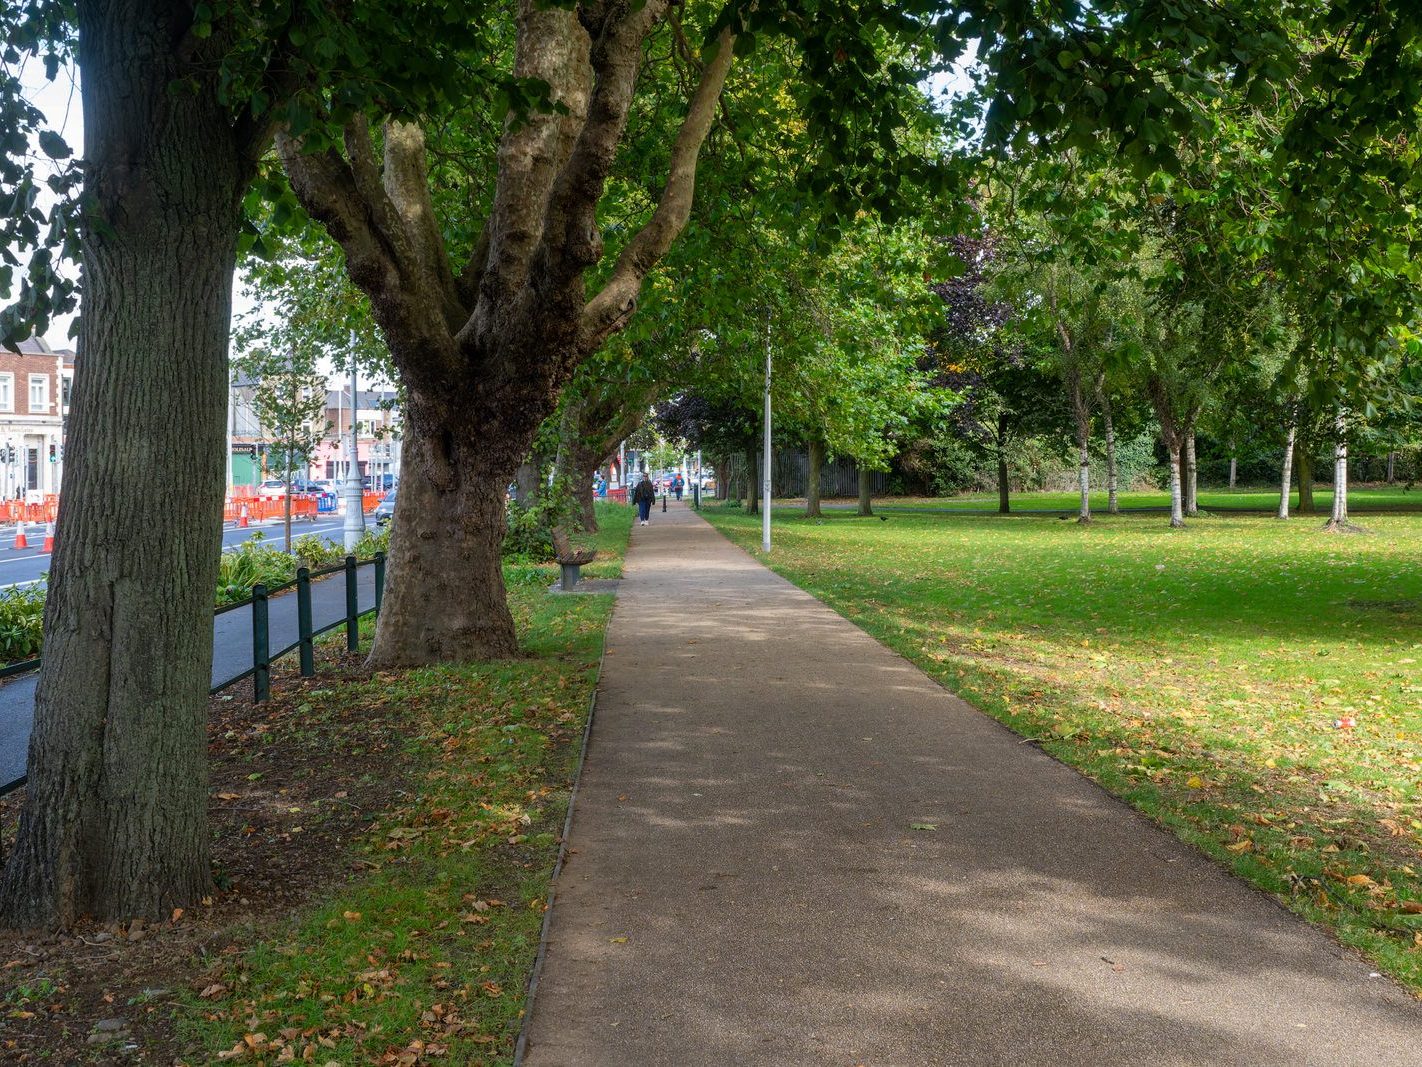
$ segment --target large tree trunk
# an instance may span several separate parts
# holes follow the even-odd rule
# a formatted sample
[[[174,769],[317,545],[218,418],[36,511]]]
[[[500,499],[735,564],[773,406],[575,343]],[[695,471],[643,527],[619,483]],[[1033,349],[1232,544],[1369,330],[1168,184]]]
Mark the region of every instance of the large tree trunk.
[[[858,469],[858,516],[869,517],[873,515],[870,478],[870,471],[861,465]]]
[[[1170,488],[1171,502],[1170,525],[1174,528],[1185,527],[1182,495],[1181,446],[1178,439],[1167,442],[1170,468]]]
[[[1281,495],[1276,517],[1286,521],[1289,517],[1292,469],[1297,429],[1297,423],[1296,419],[1290,423],[1283,455],[1283,461],[1281,485]]]
[[[1118,475],[1116,445],[1112,413],[1109,399],[1104,391],[1098,390],[1098,402],[1102,411],[1106,448],[1107,481],[1108,495],[1108,513],[1119,514],[1118,487]]]
[[[998,510],[1000,514],[1010,514],[1010,490],[1007,453],[1008,417],[1005,413],[999,413],[996,440],[997,478],[998,495],[999,499]]]
[[[1185,445],[1185,465],[1184,510],[1186,516],[1193,517],[1198,516],[1198,471],[1196,453],[1195,433],[1192,428],[1186,436]]]
[[[479,426],[440,415],[460,408],[434,408],[419,404],[413,391],[406,406],[403,475],[396,506],[384,598],[368,665],[377,670],[446,661],[461,662],[511,656],[518,650],[513,620],[507,606],[502,571],[502,544],[506,526],[505,492],[517,460],[498,466],[503,450],[490,450]]]
[[[1311,453],[1309,448],[1296,438],[1295,445],[1295,465],[1298,471],[1299,499],[1297,510],[1299,514],[1313,514],[1316,510],[1313,491],[1314,484]]]
[[[824,447],[822,442],[817,439],[812,439],[807,442],[808,461],[807,466],[806,516],[815,518],[822,517],[821,504],[821,472],[824,462]]]
[[[238,206],[250,171],[209,78],[192,91],[170,92],[171,85],[193,72],[173,55],[191,17],[183,5],[79,3],[86,191],[94,223],[83,226],[84,294],[65,478],[45,612],[45,644],[29,748],[28,787],[15,846],[0,883],[0,917],[17,927],[68,925],[81,918],[164,917],[210,890],[206,713],[212,653],[212,611],[222,525],[228,334]],[[156,526],[151,509],[157,499],[172,502]]]

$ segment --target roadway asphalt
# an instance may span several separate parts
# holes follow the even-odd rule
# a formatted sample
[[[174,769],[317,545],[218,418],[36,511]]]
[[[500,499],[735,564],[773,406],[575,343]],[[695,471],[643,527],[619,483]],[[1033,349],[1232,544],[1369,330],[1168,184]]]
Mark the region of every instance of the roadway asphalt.
[[[590,742],[527,1033],[526,1067],[888,1065],[990,1067],[1180,1067],[1422,1064],[1422,1005],[1357,956],[950,693],[827,607],[766,569],[684,509],[635,529],[610,628]]]
[[[29,672],[0,685],[0,790],[24,773],[37,672]],[[248,670],[252,664],[251,608],[246,606],[214,617],[214,654],[212,681],[214,687]],[[47,569],[49,554],[35,551],[15,552],[12,548],[0,553],[0,580],[10,587],[35,583]],[[318,628],[345,616],[344,579],[338,574],[312,584],[313,623]],[[294,595],[280,595],[269,602],[270,647],[275,651],[297,640],[296,599]],[[279,541],[283,527],[278,525],[224,531],[224,547],[233,547],[257,533]],[[315,533],[333,539],[341,533],[342,521],[338,519],[293,525],[293,536]],[[374,606],[374,567],[366,566],[358,570],[359,607],[363,610]]]

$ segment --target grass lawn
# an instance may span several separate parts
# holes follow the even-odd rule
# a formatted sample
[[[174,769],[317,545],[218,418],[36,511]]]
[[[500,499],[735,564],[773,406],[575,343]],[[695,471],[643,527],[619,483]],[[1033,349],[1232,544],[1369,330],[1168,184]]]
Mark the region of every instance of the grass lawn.
[[[1158,515],[1104,517],[1088,528],[1054,518],[891,513],[885,521],[835,511],[822,521],[777,517],[770,565],[982,709],[1159,821],[1298,913],[1327,926],[1415,990],[1422,992],[1422,600],[1422,516],[1368,516],[1369,536],[1325,535],[1314,517],[1288,522],[1243,515],[1204,519],[1173,532]],[[702,512],[744,548],[759,552],[759,518],[719,506]]]
[[[1349,511],[1366,512],[1373,510],[1422,510],[1422,487],[1411,489],[1399,486],[1352,486],[1349,491]],[[1200,505],[1204,510],[1274,511],[1278,508],[1278,489],[1255,486],[1234,489],[1200,489]],[[998,499],[995,492],[940,498],[898,497],[875,501],[875,509],[928,508],[939,510],[997,511]],[[1079,495],[1074,492],[1024,492],[1010,494],[1010,505],[1015,510],[1068,510],[1075,513],[1079,505]],[[1167,490],[1123,491],[1117,495],[1122,508],[1169,508],[1170,500]],[[1314,499],[1318,522],[1325,520],[1332,506],[1332,490],[1324,486],[1315,486]],[[1106,491],[1093,491],[1090,498],[1093,511],[1106,512],[1108,501]],[[1296,491],[1291,494],[1291,508],[1297,509],[1298,495]],[[1309,521],[1312,516],[1300,516]]]
[[[356,1062],[489,1064],[510,1062],[524,1012],[525,990],[538,945],[549,888],[612,601],[610,596],[550,597],[546,587],[558,576],[555,564],[506,568],[510,601],[528,659],[376,675],[363,686],[328,691],[324,700],[402,708],[410,730],[405,759],[412,771],[409,795],[377,821],[359,851],[364,876],[334,891],[285,928],[263,937],[206,975],[206,986],[188,999],[183,1027],[192,1046],[240,1062]],[[626,506],[600,505],[599,560],[585,569],[589,576],[618,577],[632,517]]]

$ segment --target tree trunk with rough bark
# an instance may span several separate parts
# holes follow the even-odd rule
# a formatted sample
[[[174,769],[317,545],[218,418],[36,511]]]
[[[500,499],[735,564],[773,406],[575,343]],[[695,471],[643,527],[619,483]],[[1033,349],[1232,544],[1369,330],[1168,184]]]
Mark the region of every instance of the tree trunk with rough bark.
[[[515,501],[520,507],[529,508],[536,504],[541,486],[541,472],[545,461],[543,456],[534,453],[523,460],[516,469],[514,482],[515,486]]]
[[[510,656],[517,650],[513,621],[506,602],[502,571],[502,546],[506,521],[506,475],[518,466],[513,448],[493,449],[475,419],[461,418],[440,405],[427,407],[418,392],[407,391],[401,488],[397,497],[394,527],[400,534],[391,539],[384,597],[369,662],[374,669],[416,666],[431,662]]]
[[[212,654],[211,619],[222,523],[228,335],[239,204],[253,167],[253,153],[216,99],[215,76],[194,70],[192,54],[182,54],[191,14],[181,6],[135,1],[78,4],[85,144],[85,188],[96,223],[83,227],[84,301],[57,537],[45,610],[45,643],[29,746],[28,785],[16,843],[0,881],[0,920],[15,927],[67,927],[86,915],[102,919],[164,916],[201,898],[210,888],[206,714]],[[152,502],[177,501],[154,526]],[[196,90],[172,93],[169,86],[188,77]]]
[[[1010,487],[1007,455],[1008,415],[1004,412],[999,414],[996,439],[997,483],[999,501],[998,510],[1000,514],[1010,514]]]
[[[614,263],[607,264],[598,212],[627,127],[647,40],[668,13],[668,0],[632,4],[554,5],[518,0],[513,75],[546,84],[554,107],[508,118],[500,139],[492,201],[479,241],[467,263],[453,263],[431,190],[424,130],[410,122],[388,121],[378,142],[363,117],[350,121],[340,145],[309,146],[285,134],[276,143],[296,197],[343,249],[347,273],[368,298],[406,394],[407,441],[402,491],[396,503],[387,594],[369,664],[380,668],[506,656],[517,648],[497,558],[504,526],[503,493],[542,423],[577,369],[634,315],[644,281],[681,233],[691,214],[699,152],[717,114],[718,101],[734,55],[735,29],[726,28],[702,55],[678,129],[663,131],[670,146],[665,183],[648,221],[624,241]],[[457,581],[457,594],[435,595]]]
[[[821,501],[821,472],[824,462],[824,445],[820,440],[813,438],[807,442],[808,459],[807,464],[806,517],[822,518]]]
[[[1286,520],[1289,516],[1293,458],[1294,454],[1297,429],[1297,420],[1290,422],[1283,454],[1281,488],[1280,500],[1276,515],[1277,519]]]
[[[1185,445],[1185,465],[1184,510],[1186,517],[1198,517],[1198,469],[1196,455],[1195,433],[1192,428],[1186,436]]]
[[[1079,506],[1077,522],[1082,525],[1091,523],[1089,449],[1091,412],[1079,370],[1074,368],[1068,376],[1069,391],[1075,425],[1078,451],[1078,474]],[[1065,332],[1059,325],[1059,330],[1065,338]]]
[[[1295,465],[1298,471],[1299,499],[1297,510],[1299,514],[1314,514],[1316,510],[1313,491],[1314,485],[1312,461],[1310,449],[1296,438],[1295,449]]]
[[[871,472],[861,465],[858,469],[858,509],[857,514],[862,517],[869,517],[873,516],[871,488]]]

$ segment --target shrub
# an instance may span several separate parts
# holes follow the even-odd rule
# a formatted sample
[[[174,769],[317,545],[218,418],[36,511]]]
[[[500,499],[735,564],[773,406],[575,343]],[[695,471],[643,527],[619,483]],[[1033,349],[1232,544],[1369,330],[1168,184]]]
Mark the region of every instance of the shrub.
[[[531,506],[525,507],[512,500],[507,503],[507,528],[502,550],[505,558],[528,562],[546,562],[555,558],[551,535],[554,526],[575,521],[577,516],[577,506],[566,483],[560,480],[540,495]]]
[[[39,654],[42,642],[42,620],[45,597],[45,586],[39,585],[27,588],[14,588],[0,592],[0,662],[11,663],[32,659]]]
[[[298,564],[296,558],[275,547],[269,547],[261,536],[257,535],[234,549],[222,553],[215,598],[217,605],[237,603],[250,597],[252,586],[259,583],[272,587],[290,581],[295,577]]]

